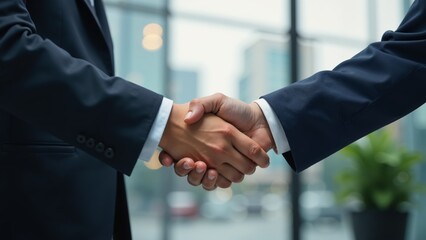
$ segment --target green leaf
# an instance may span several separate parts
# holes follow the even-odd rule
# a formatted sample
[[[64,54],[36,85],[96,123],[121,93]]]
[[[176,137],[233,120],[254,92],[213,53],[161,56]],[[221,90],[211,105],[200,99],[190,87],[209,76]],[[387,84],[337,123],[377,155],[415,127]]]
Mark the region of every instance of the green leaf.
[[[399,207],[412,199],[412,195],[417,192],[421,192],[419,185],[424,185],[419,183],[414,177],[414,167],[422,161],[422,156],[418,153],[405,149],[398,144],[387,131],[379,130],[368,135],[342,149],[339,153],[351,162],[352,166],[339,173],[335,179],[340,191],[336,195],[339,201],[348,201],[355,196],[361,201],[364,206],[373,207],[382,209]]]
[[[388,190],[374,190],[376,191],[372,192],[372,197],[375,203],[379,209],[387,209],[391,204],[393,200],[394,196],[393,192]]]

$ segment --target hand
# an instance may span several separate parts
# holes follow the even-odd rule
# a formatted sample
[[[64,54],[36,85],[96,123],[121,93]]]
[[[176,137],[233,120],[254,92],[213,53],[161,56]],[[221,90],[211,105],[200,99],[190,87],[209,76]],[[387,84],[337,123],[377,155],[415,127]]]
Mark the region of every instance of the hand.
[[[214,113],[218,116],[237,127],[241,131],[254,140],[259,143],[262,148],[267,151],[275,146],[272,135],[266,120],[261,110],[256,103],[247,104],[238,100],[230,98],[222,94],[215,94],[207,97],[196,99],[190,102],[189,109],[185,119],[185,123],[192,124],[200,120],[205,113]],[[188,175],[188,182],[194,185],[198,185],[202,184],[205,189],[214,189],[216,186],[223,187],[214,181],[217,174],[214,170],[209,170],[205,176],[204,174],[206,170],[205,166],[197,166],[199,171],[198,173],[193,173],[194,162],[190,159],[186,158],[178,161],[175,165],[175,171],[177,175],[184,176]],[[164,166],[171,166],[173,163],[173,159],[164,152],[160,156],[160,160]],[[189,168],[183,168],[185,162]],[[216,180],[220,181],[220,175]]]
[[[183,122],[184,117],[188,110],[188,104],[174,104],[162,138],[159,145],[172,157],[175,159],[189,158],[196,162],[201,161],[205,162],[206,167],[216,169],[218,173],[217,180],[223,186],[229,186],[231,182],[239,182],[243,180],[245,174],[251,174],[255,171],[256,165],[266,168],[269,164],[269,158],[264,150],[254,141],[242,133],[233,126],[215,115],[208,114],[196,123],[188,125]],[[178,166],[184,167],[184,164]]]
[[[233,125],[255,141],[266,151],[276,147],[268,124],[259,106],[255,103],[248,104],[236,99],[231,98],[219,93],[202,98],[195,99],[190,102],[189,109],[184,121],[188,124],[192,124],[200,120],[205,113],[213,113]]]
[[[227,188],[231,186],[231,182],[226,179],[221,175],[219,175],[215,169],[209,169],[206,173],[207,166],[204,162],[200,161],[195,162],[189,158],[183,158],[177,162],[174,166],[175,171],[178,176],[188,176],[187,180],[191,185],[196,186],[200,185],[202,181],[203,189],[210,191],[216,189],[218,186],[222,188]],[[165,152],[163,150],[160,154],[159,158],[161,162],[164,166],[169,167],[173,164],[174,161],[172,157]]]

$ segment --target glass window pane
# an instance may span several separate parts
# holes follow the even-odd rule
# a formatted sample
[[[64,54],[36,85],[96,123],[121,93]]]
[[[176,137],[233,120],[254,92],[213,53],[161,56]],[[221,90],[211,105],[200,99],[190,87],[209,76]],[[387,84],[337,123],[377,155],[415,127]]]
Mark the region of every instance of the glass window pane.
[[[299,2],[299,14],[300,12],[299,23],[300,31],[309,37],[319,35],[342,37],[358,40],[366,40],[368,31],[367,32],[368,21],[366,9],[366,5],[367,1],[337,0],[303,0]]]
[[[183,19],[173,19],[171,26],[171,37],[173,44],[171,47],[171,62],[173,70],[182,69],[192,69],[199,77],[199,89],[198,96],[205,96],[219,91],[235,97],[238,90],[238,81],[240,77],[244,60],[244,51],[251,43],[250,35],[253,33],[250,29],[228,27],[211,23],[196,22]]]
[[[175,15],[190,16],[202,16],[206,18],[214,18],[220,21],[224,19],[235,21],[235,23],[249,23],[256,26],[256,25],[261,26],[267,29],[271,28],[276,29],[283,29],[287,27],[288,23],[286,15],[288,9],[286,1],[278,0],[252,0],[248,1],[244,0],[233,0],[231,1],[225,0],[205,1],[195,0],[171,0],[171,9]]]
[[[138,4],[144,6],[152,7],[157,8],[164,8],[166,3],[166,0],[154,0],[156,1],[148,0],[104,0],[105,3],[125,3]]]
[[[268,35],[257,30],[256,26],[246,27],[225,24],[220,21],[191,18],[183,16],[171,17],[171,57],[172,79],[185,79],[181,76],[176,78],[176,73],[186,73],[186,79],[190,79],[198,85],[197,89],[192,88],[192,92],[183,94],[178,91],[171,97],[182,102],[181,97],[190,94],[198,96],[204,96],[219,92],[247,101],[251,101],[271,90],[286,85],[289,81],[286,66],[288,62],[288,44],[285,38],[278,33]],[[184,221],[178,216],[173,217],[172,231],[171,235],[173,240],[183,239],[188,240],[201,238],[205,240],[228,239],[243,239],[254,240],[260,239],[267,233],[269,239],[285,239],[289,234],[288,174],[290,169],[281,157],[271,153],[272,163],[268,169],[258,169],[254,175],[245,177],[245,182],[233,185],[230,189],[209,192],[199,191],[189,186],[185,180],[179,183],[175,189],[197,197],[198,214],[195,221],[192,219]],[[185,89],[191,88],[195,84],[187,83]],[[192,235],[187,233],[190,226]],[[179,85],[186,83],[181,80]],[[205,234],[211,232],[215,234]]]
[[[109,22],[114,43],[116,74],[128,80],[157,92],[164,92],[164,51],[164,32],[162,28],[164,22],[163,17],[146,13],[130,12],[112,7],[108,9]],[[148,31],[153,31],[152,35]]]
[[[303,37],[310,39],[314,42],[314,72],[333,69],[339,63],[350,58],[366,47],[371,41],[379,41],[383,32],[390,29],[395,30],[401,20],[402,6],[399,0],[391,1],[379,0],[375,1],[323,0],[302,0],[300,4],[300,29]],[[336,153],[300,174],[303,189],[300,200],[302,215],[304,222],[302,226],[304,239],[310,240],[319,239],[321,234],[326,239],[352,239],[352,233],[344,207],[338,204],[335,200],[336,187],[335,176],[344,168],[348,167],[342,160],[342,156]]]
[[[403,17],[404,12],[403,9],[403,2],[400,0],[377,0],[377,35],[375,36],[377,40],[380,40],[384,32],[388,30],[396,30],[400,23]]]
[[[172,0],[170,26],[170,60],[171,74],[169,81],[170,97],[178,103],[187,102],[195,97],[208,95],[219,92],[250,102],[264,94],[289,84],[289,54],[287,33],[289,25],[288,1],[279,0],[227,1]],[[185,179],[175,176],[170,169],[151,170],[157,167],[152,161],[148,166],[140,162],[127,182],[134,239],[161,239],[166,233],[170,240],[213,239],[235,239],[258,240],[267,236],[271,239],[290,239],[290,215],[291,209],[289,193],[290,169],[282,157],[271,153],[271,166],[267,169],[258,169],[254,175],[246,177],[243,183],[233,185],[230,189],[211,192],[189,186]],[[365,47],[371,39],[379,40],[385,30],[396,28],[402,16],[400,12],[402,8],[401,0],[377,0],[375,11],[368,11],[371,1],[329,0],[299,0],[299,30],[303,38],[300,42],[300,79],[304,78],[317,71],[333,69],[340,62],[351,57]],[[165,22],[160,10],[167,1],[133,0],[107,0],[108,12],[115,47],[117,75],[158,92],[165,92],[165,75],[164,32],[161,38],[163,46],[156,38],[144,43],[144,27],[153,23],[163,26]],[[303,237],[308,240],[321,239],[351,239],[351,230],[347,225],[340,206],[334,202],[334,175],[343,167],[337,154],[301,173],[303,191],[301,201],[303,223],[301,227]],[[121,8],[118,2],[136,4],[140,9]],[[172,221],[163,221],[162,214],[168,210]]]
[[[164,47],[164,32],[160,30],[164,24],[164,17],[144,12],[134,11],[127,11],[126,8],[121,8],[114,6],[109,6],[107,9],[112,36],[114,43],[116,74],[128,80],[147,88],[160,93],[164,93],[164,74],[165,70]],[[165,195],[163,186],[166,185],[164,181],[170,173],[164,169],[153,171],[160,166],[154,161],[147,164],[141,161],[138,161],[132,174],[126,181],[131,222],[133,239],[161,239],[163,232],[163,226],[162,215],[166,206],[163,200]]]

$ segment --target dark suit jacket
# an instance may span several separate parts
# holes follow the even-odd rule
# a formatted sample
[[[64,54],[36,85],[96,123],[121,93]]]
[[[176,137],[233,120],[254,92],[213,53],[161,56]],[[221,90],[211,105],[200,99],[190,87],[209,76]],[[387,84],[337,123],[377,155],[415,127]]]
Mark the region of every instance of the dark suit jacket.
[[[381,127],[402,117],[422,105],[426,99],[426,0],[417,0],[413,4],[401,24],[395,32],[389,31],[383,35],[382,41],[372,44],[352,58],[342,63],[331,71],[320,72],[304,80],[269,94],[264,97],[278,116],[288,138],[291,152],[283,155],[296,171],[301,171],[312,165],[361,137]]]
[[[96,1],[96,12],[91,7],[88,0],[0,0],[0,237],[4,239],[111,239],[114,227],[117,234],[126,240],[129,227],[126,221],[127,213],[122,173],[130,174],[140,153],[161,103],[162,96],[114,76],[112,44],[102,1]],[[119,224],[114,225],[115,218]]]

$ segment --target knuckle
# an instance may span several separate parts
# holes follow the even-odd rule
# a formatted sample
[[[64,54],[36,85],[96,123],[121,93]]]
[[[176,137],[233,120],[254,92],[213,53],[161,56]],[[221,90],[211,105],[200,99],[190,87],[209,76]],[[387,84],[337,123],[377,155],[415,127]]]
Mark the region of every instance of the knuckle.
[[[223,93],[222,93],[216,92],[218,93],[213,94],[213,96],[219,99],[222,99],[226,97]]]
[[[257,156],[261,151],[261,150],[260,146],[253,144],[250,147],[250,148],[249,152],[250,156]]]
[[[222,134],[227,137],[232,136],[233,134],[233,127],[229,124],[228,124],[224,126],[222,130]]]
[[[196,98],[190,101],[190,105],[196,105],[200,103],[202,101],[200,99]]]
[[[225,152],[226,154],[226,145],[222,143],[219,143],[214,146],[212,146],[213,153],[217,156],[214,158],[218,158],[218,156],[222,156]],[[212,161],[215,162],[222,162],[220,161]]]

